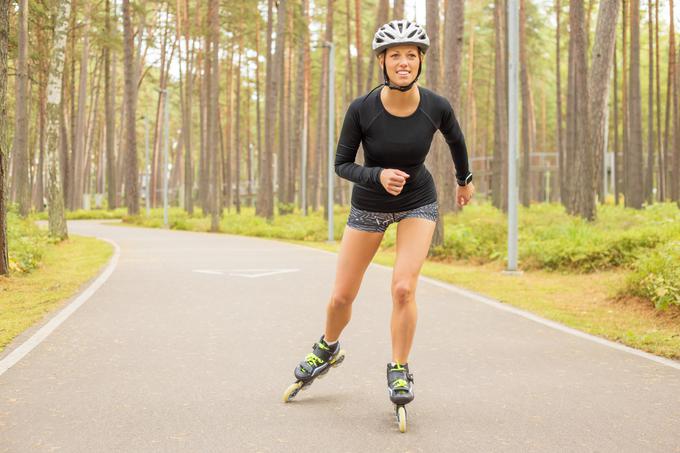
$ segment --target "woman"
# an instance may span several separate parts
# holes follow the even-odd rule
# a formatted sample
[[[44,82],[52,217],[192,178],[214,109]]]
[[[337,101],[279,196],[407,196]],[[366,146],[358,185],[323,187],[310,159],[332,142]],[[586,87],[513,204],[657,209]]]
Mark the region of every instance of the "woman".
[[[391,287],[393,306],[391,323],[392,361],[387,364],[387,382],[391,400],[398,405],[405,405],[413,399],[413,378],[409,371],[408,358],[414,335],[417,317],[415,290],[420,271],[429,249],[438,216],[436,191],[432,177],[424,164],[434,133],[439,129],[447,140],[455,166],[457,182],[456,199],[460,206],[467,205],[474,192],[464,139],[449,102],[444,98],[416,84],[421,71],[423,58],[429,46],[429,40],[422,26],[406,20],[396,20],[383,25],[375,34],[372,46],[382,68],[385,81],[368,94],[353,101],[346,114],[336,152],[335,169],[339,176],[354,182],[349,218],[342,238],[334,287],[327,311],[325,333],[294,372],[298,380],[283,397],[287,402],[300,389],[345,359],[338,342],[341,333],[350,320],[353,301],[358,293],[363,276],[377,249],[389,224],[397,222],[397,252]],[[364,148],[365,166],[360,166],[354,162],[360,142]]]

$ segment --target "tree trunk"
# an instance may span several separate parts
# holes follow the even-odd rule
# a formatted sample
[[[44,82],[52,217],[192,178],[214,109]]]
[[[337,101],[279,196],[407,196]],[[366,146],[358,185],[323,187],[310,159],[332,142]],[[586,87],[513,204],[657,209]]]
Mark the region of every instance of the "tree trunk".
[[[7,165],[7,107],[6,103],[8,56],[9,28],[9,20],[10,0],[0,0],[0,275],[9,275],[9,269],[8,247],[7,236],[7,223],[6,219],[7,211],[6,175]]]
[[[375,26],[373,29],[375,31],[388,21],[389,11],[389,0],[379,0]],[[369,59],[367,66],[365,89],[368,90],[372,87],[376,79],[374,66],[376,62],[376,59],[371,50],[371,56]],[[383,81],[382,70],[378,80]],[[428,35],[432,41],[433,36],[429,33],[428,34]],[[371,42],[373,37],[371,32]],[[430,48],[429,52],[431,52]]]
[[[355,47],[357,52],[356,61],[356,72],[357,94],[362,94],[364,89],[362,84],[363,76],[363,54],[362,50],[364,47],[362,40],[361,29],[362,31],[361,12],[361,0],[355,0]]]
[[[439,4],[438,0],[427,0],[426,7],[426,27],[427,33],[430,39],[430,46],[428,50],[428,63],[426,66],[426,77],[429,88],[436,93],[439,89],[440,60],[439,19],[440,15]],[[426,167],[432,170],[437,193],[438,200],[443,200],[444,196],[443,193],[444,187],[438,170],[439,164],[438,156],[442,150],[441,137],[439,133],[434,139],[430,150],[426,158]],[[444,239],[444,235],[443,214],[437,221],[429,253],[436,247],[443,245]]]
[[[116,208],[116,195],[115,191],[116,187],[115,160],[115,122],[114,99],[114,89],[111,78],[111,59],[112,47],[111,43],[112,35],[110,20],[110,1],[106,0],[106,20],[105,24],[108,41],[104,50],[105,54],[105,94],[106,128],[106,147],[107,191],[108,209],[112,210]]]
[[[28,119],[27,107],[29,100],[27,96],[28,80],[27,62],[28,44],[28,0],[19,0],[19,6],[17,22],[18,34],[18,52],[16,64],[16,103],[14,149],[14,170],[15,178],[12,182],[15,187],[15,199],[18,203],[20,215],[25,218],[30,211],[29,168],[28,127]]]
[[[629,183],[628,173],[629,149],[629,129],[628,118],[629,114],[628,99],[628,75],[627,71],[628,65],[627,63],[628,59],[627,54],[628,50],[627,43],[628,15],[630,0],[622,0],[622,33],[623,37],[622,42],[622,106],[622,157],[621,162],[622,166],[621,177],[621,191],[624,196],[624,201],[627,207],[627,202],[625,202],[625,197],[629,191],[628,187]]]
[[[278,107],[278,129],[279,135],[277,155],[277,178],[278,182],[277,193],[277,199],[279,203],[285,202],[287,198],[287,181],[288,179],[286,161],[287,163],[287,151],[286,147],[287,139],[286,108],[286,94],[285,90],[286,80],[285,60],[286,40],[287,6],[287,0],[280,0],[277,15],[276,47],[274,58],[274,65],[276,72],[277,86],[276,84]]]
[[[138,78],[137,64],[134,55],[134,46],[130,0],[123,0],[123,10],[125,69],[126,115],[126,149],[125,172],[125,198],[129,216],[139,215],[139,200],[136,131],[136,119],[137,95],[136,82]]]
[[[680,209],[680,89],[680,72],[676,70],[680,62],[680,51],[674,56],[676,72],[675,70],[674,85],[675,85],[673,98],[674,108],[673,114],[674,122],[674,136],[673,159],[673,178],[670,180],[675,182],[674,193],[674,199]]]
[[[74,142],[72,159],[74,163],[72,167],[73,171],[71,181],[72,181],[69,206],[74,210],[83,208],[83,197],[82,190],[84,182],[85,156],[86,120],[87,86],[89,55],[89,18],[86,18],[83,30],[83,43],[80,66],[78,104],[75,128],[75,142]]]
[[[256,89],[256,134],[257,158],[258,186],[257,195],[259,200],[263,186],[263,178],[262,174],[263,170],[263,160],[264,154],[262,146],[261,106],[260,93],[261,95],[260,84],[260,45],[259,47],[260,40],[259,25],[260,21],[256,21],[256,63],[255,67]],[[259,201],[256,205],[256,213],[261,213],[261,205]]]
[[[662,202],[665,200],[666,187],[664,154],[661,137],[661,113],[662,107],[660,95],[660,70],[659,47],[659,1],[655,1],[655,38],[656,42],[655,51],[655,63],[656,67],[655,71],[656,77],[656,106],[657,135],[658,157],[658,200]]]
[[[654,51],[653,28],[652,1],[648,0],[648,69],[649,78],[648,83],[648,141],[647,163],[645,177],[644,193],[647,204],[651,205],[653,202],[654,181],[653,180],[655,156],[654,135],[654,115],[653,111],[654,79]]]
[[[191,49],[189,50],[190,33],[189,29],[188,14],[189,7],[188,0],[184,0],[183,20],[186,46],[188,54],[186,58],[185,83],[185,101],[183,113],[183,135],[185,143],[185,180],[184,184],[185,188],[185,209],[189,215],[193,215],[193,172],[191,140],[193,100],[193,87],[194,73],[193,69],[194,51],[194,44],[195,40],[191,38]]]
[[[577,175],[575,189],[577,199],[578,215],[587,220],[594,220],[596,215],[595,208],[595,195],[598,189],[596,185],[597,177],[601,170],[601,165],[605,142],[606,116],[610,76],[612,69],[613,56],[618,12],[619,0],[602,0],[599,7],[597,26],[588,85],[588,100],[589,104],[587,124],[589,127],[587,131],[588,135],[586,147],[577,163]]]
[[[460,92],[461,82],[460,71],[464,42],[464,0],[448,0],[445,13],[444,42],[444,79],[447,85],[443,87],[445,97],[449,100],[455,112],[461,113]],[[439,191],[438,196],[440,207],[443,213],[458,211],[455,200],[455,188],[457,184],[455,180],[455,171],[451,171],[450,157],[445,153],[439,152],[438,157],[438,164],[434,170],[440,173],[437,179],[442,186]],[[441,139],[437,139],[434,146],[444,148],[441,143]],[[469,54],[473,56],[473,50]],[[474,110],[470,107],[468,111]]]
[[[526,0],[520,0],[520,12],[519,16],[520,20],[520,69],[522,104],[522,151],[523,162],[521,167],[520,188],[520,197],[522,205],[529,208],[531,199],[531,155],[533,151],[535,139],[535,126],[533,101],[528,64],[526,29]]]
[[[617,59],[616,38],[614,43],[613,70],[613,89],[614,99],[613,110],[614,132],[614,158],[613,171],[614,197],[615,205],[618,205],[619,201],[619,192],[620,194],[619,185],[619,147],[619,116],[618,93],[618,68]]]
[[[497,209],[507,210],[507,172],[503,170],[507,167],[508,134],[507,79],[506,19],[506,5],[505,0],[495,0],[494,7],[495,63],[494,91],[495,95],[494,122],[494,151],[492,163],[492,174],[491,187],[493,204]]]
[[[400,20],[405,19],[404,10],[404,5],[405,1],[403,0],[395,0],[394,2],[394,6],[392,16],[393,20]]]
[[[220,132],[218,117],[219,77],[218,55],[219,49],[219,11],[218,0],[210,0],[208,10],[208,29],[210,45],[209,49],[210,69],[208,83],[208,124],[210,164],[211,179],[210,192],[211,218],[211,231],[218,232],[222,209],[221,196],[221,187],[219,175],[220,161],[219,156],[220,144],[219,146]]]
[[[61,88],[62,74],[64,63],[68,21],[66,20],[70,12],[70,0],[61,0],[57,5],[53,43],[48,83],[47,130],[47,148],[49,183],[48,182],[49,227],[50,235],[61,240],[67,239],[68,235],[64,212],[64,197],[62,193],[61,171],[59,167],[59,129],[61,102]]]
[[[267,31],[266,62],[265,125],[265,148],[261,163],[260,180],[258,192],[258,200],[256,208],[256,214],[269,220],[273,219],[273,187],[272,174],[273,148],[276,96],[275,86],[273,80],[271,49],[272,45],[271,41],[273,18],[273,0],[268,0]]]
[[[639,31],[640,25],[639,15],[640,5],[640,0],[631,0],[631,14],[630,23],[631,29],[629,94],[629,120],[630,142],[629,147],[630,157],[627,163],[628,174],[627,189],[625,196],[626,206],[641,210],[644,198],[643,185],[643,162],[642,139],[642,126],[640,80],[640,35]]]
[[[36,179],[33,194],[33,205],[38,213],[44,210],[44,164],[45,156],[46,136],[45,132],[46,122],[47,94],[47,73],[49,70],[49,62],[47,66],[42,63],[40,71],[39,92],[39,111],[38,115],[39,141],[39,156],[38,167],[36,171]],[[47,59],[48,52],[41,53]],[[41,46],[45,44],[41,42]]]
[[[570,0],[570,58],[571,62],[570,93],[571,98],[570,105],[571,119],[568,123],[567,133],[568,137],[567,157],[571,162],[568,166],[568,180],[572,185],[568,190],[569,195],[566,204],[567,210],[571,215],[579,211],[576,202],[577,188],[574,182],[578,176],[579,170],[579,165],[583,163],[587,126],[588,109],[587,98],[587,73],[586,50],[586,36],[584,16],[583,0]]]
[[[664,141],[663,145],[664,151],[664,161],[666,162],[665,175],[665,180],[668,181],[666,195],[667,198],[673,198],[674,190],[672,170],[671,162],[678,159],[671,152],[669,145],[670,121],[670,114],[671,98],[673,98],[677,87],[673,81],[675,77],[675,49],[674,12],[674,4],[673,0],[669,0],[669,5],[670,13],[669,18],[670,22],[668,64],[666,105],[664,137]]]
[[[564,147],[562,105],[561,68],[561,21],[560,17],[561,13],[561,0],[555,0],[556,22],[556,97],[556,106],[557,128],[556,126],[557,138],[558,170],[558,186],[560,189],[560,193],[559,197],[562,198],[562,190],[566,181],[565,174],[565,152]]]
[[[236,117],[235,138],[235,191],[234,200],[236,211],[239,215],[241,212],[240,185],[241,177],[240,171],[241,163],[241,95],[241,76],[243,45],[243,34],[240,33],[239,45],[238,62],[236,68],[236,102],[235,113]]]
[[[301,149],[303,140],[302,135],[306,132],[303,124],[304,118],[305,100],[305,67],[306,65],[305,56],[307,36],[307,0],[303,0],[301,4],[300,15],[301,21],[303,25],[297,30],[297,53],[296,58],[298,62],[296,70],[295,102],[294,117],[292,122],[292,126],[294,131],[292,135],[292,149],[299,151],[300,157],[304,151]],[[300,201],[302,198],[302,188],[306,186],[306,182],[302,185],[302,165],[298,162],[300,165]]]

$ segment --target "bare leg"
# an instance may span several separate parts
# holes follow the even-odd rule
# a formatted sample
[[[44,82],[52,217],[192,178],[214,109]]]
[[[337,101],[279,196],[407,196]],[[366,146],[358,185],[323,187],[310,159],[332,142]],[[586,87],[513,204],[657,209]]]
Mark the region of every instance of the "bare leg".
[[[367,232],[348,227],[346,227],[343,234],[338,260],[334,288],[327,309],[327,314],[325,334],[325,340],[329,342],[336,341],[351,318],[352,304],[358,292],[365,272],[375,254],[382,239],[384,233],[374,232]]]
[[[436,224],[435,222],[421,218],[406,218],[398,223],[397,232],[397,255],[393,271],[392,288],[393,308],[391,322],[392,348],[392,362],[407,363],[415,332],[417,317],[417,309],[415,297],[415,292],[419,274],[428,252]]]

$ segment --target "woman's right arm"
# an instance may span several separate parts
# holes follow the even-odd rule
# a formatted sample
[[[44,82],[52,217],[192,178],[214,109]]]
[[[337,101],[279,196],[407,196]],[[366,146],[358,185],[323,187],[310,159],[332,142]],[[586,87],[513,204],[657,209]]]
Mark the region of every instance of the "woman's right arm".
[[[357,100],[351,104],[346,113],[343,124],[336,151],[335,162],[335,171],[338,176],[358,184],[378,187],[382,187],[380,180],[380,174],[383,169],[382,167],[367,167],[356,164],[355,162],[357,151],[362,139],[362,135]]]

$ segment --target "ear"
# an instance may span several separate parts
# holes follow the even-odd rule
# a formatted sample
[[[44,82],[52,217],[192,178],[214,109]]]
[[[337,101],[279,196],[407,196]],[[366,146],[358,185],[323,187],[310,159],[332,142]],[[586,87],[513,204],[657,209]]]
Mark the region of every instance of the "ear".
[[[378,57],[379,64],[381,68],[382,69],[384,65],[385,52],[383,52],[379,54]]]

